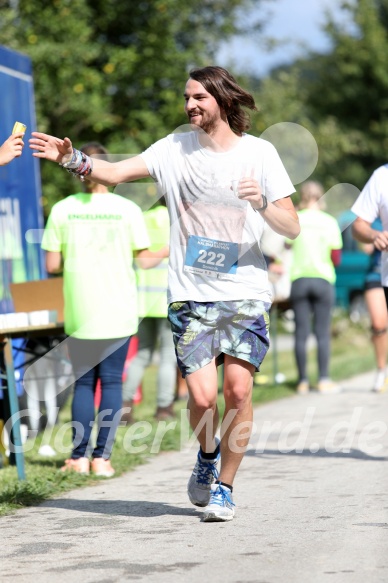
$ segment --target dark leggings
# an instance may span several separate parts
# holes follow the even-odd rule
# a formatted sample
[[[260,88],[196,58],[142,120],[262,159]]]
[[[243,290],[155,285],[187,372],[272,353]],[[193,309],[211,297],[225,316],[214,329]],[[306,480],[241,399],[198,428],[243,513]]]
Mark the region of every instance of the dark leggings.
[[[319,379],[328,378],[329,374],[330,338],[331,310],[334,303],[334,287],[327,280],[320,278],[301,278],[296,280],[292,283],[290,299],[295,316],[295,355],[298,371],[300,381],[307,380],[307,354],[306,345],[308,337],[311,331],[311,314],[313,317],[313,331],[317,339],[318,353],[318,361]]]

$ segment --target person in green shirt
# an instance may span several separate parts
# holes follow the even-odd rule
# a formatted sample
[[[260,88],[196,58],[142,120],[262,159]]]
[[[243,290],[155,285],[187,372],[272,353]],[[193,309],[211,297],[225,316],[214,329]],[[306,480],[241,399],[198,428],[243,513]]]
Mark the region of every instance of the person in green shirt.
[[[67,344],[75,378],[74,395],[72,405],[73,450],[70,459],[66,460],[62,470],[73,470],[80,473],[89,473],[90,467],[95,475],[110,477],[114,472],[110,459],[116,432],[121,417],[122,395],[122,375],[130,338],[138,330],[136,277],[133,265],[134,258],[142,268],[152,268],[168,255],[168,246],[156,252],[148,251],[149,240],[141,209],[134,203],[116,194],[110,193],[106,187],[87,178],[84,182],[85,192],[74,194],[55,204],[48,219],[41,246],[46,252],[46,270],[52,274],[63,271],[64,289],[64,317],[65,333],[69,335]],[[87,456],[92,427],[94,422],[94,393],[98,378],[101,382],[101,399],[98,415],[98,430],[91,465]],[[80,150],[90,156],[107,156],[106,150],[99,143],[89,143]]]
[[[322,185],[314,181],[308,181],[303,184],[300,191],[301,197],[298,214],[301,230],[299,237],[294,240],[287,240],[287,245],[291,246],[293,252],[290,270],[291,288],[290,300],[295,317],[295,344],[294,349],[299,378],[296,392],[303,394],[309,391],[309,382],[307,376],[307,340],[311,330],[311,316],[313,320],[313,329],[317,340],[319,379],[317,388],[320,393],[331,393],[339,391],[337,385],[329,379],[330,334],[331,312],[334,302],[335,265],[339,265],[342,245],[342,236],[336,219],[322,210],[320,200],[324,193]]]

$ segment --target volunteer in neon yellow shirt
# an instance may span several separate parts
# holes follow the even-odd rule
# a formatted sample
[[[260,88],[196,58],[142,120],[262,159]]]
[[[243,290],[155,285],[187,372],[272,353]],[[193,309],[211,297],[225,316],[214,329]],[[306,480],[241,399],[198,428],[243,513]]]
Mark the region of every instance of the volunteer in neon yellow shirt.
[[[299,378],[297,388],[297,393],[306,393],[309,389],[309,382],[307,376],[307,358],[306,343],[311,330],[310,318],[313,318],[313,330],[317,339],[318,353],[318,370],[319,374],[318,391],[322,393],[338,392],[338,387],[329,379],[330,334],[331,312],[334,302],[335,265],[339,263],[342,244],[342,236],[336,219],[320,209],[320,200],[324,193],[322,186],[315,181],[308,181],[301,186],[301,202],[298,214],[301,230],[298,239],[286,241],[292,247],[293,255],[290,271],[291,285],[291,302],[295,317],[295,355]]]
[[[166,259],[153,269],[145,270],[137,270],[139,326],[138,333],[139,344],[137,354],[131,362],[123,386],[123,406],[131,410],[123,414],[122,422],[133,422],[132,410],[135,392],[143,377],[145,369],[150,363],[155,349],[159,347],[159,357],[157,381],[157,409],[155,415],[157,419],[162,420],[174,415],[173,406],[177,373],[176,358],[171,327],[167,319],[167,300],[168,260]],[[144,213],[144,218],[151,243],[150,250],[157,250],[168,243],[170,225],[168,211],[162,198],[155,207]]]
[[[94,393],[97,380],[101,379],[101,401],[99,409],[99,426],[96,445],[93,450],[91,468],[96,475],[112,476],[114,471],[109,460],[121,415],[122,395],[122,374],[130,337],[137,332],[137,297],[136,280],[133,264],[134,257],[145,268],[152,267],[169,254],[167,248],[155,253],[148,251],[149,240],[141,209],[135,204],[118,195],[109,193],[106,187],[85,179],[85,192],[72,195],[54,205],[48,220],[42,242],[42,248],[47,251],[46,268],[49,273],[57,273],[63,270],[64,286],[64,317],[65,331],[69,336],[67,343],[76,381],[72,406],[73,436],[73,451],[62,470],[72,470],[81,473],[89,473],[90,465],[86,453],[94,420]],[[107,155],[106,150],[100,144],[92,143],[81,149],[88,155]]]

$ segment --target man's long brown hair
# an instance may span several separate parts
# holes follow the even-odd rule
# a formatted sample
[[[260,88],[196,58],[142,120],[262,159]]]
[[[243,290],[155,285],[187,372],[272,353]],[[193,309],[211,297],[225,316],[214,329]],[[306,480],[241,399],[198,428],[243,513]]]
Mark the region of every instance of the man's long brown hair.
[[[224,68],[217,66],[207,66],[207,67],[191,70],[189,74],[190,78],[197,81],[202,84],[206,91],[212,95],[216,100],[219,106],[224,110],[227,117],[230,128],[239,136],[250,128],[250,117],[241,107],[246,107],[251,110],[257,110],[253,96],[240,87],[232,75]]]

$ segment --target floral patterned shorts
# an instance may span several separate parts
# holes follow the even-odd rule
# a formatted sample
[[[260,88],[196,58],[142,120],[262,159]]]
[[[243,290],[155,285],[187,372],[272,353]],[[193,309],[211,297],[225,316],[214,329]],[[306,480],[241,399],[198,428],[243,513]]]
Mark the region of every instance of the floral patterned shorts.
[[[241,300],[237,301],[199,302],[191,301],[170,303],[168,311],[168,317],[171,324],[178,364],[183,377],[198,370],[211,362],[215,356],[218,365],[223,363],[225,354],[235,357],[253,364],[257,372],[269,348],[269,314],[270,304],[259,300]]]

